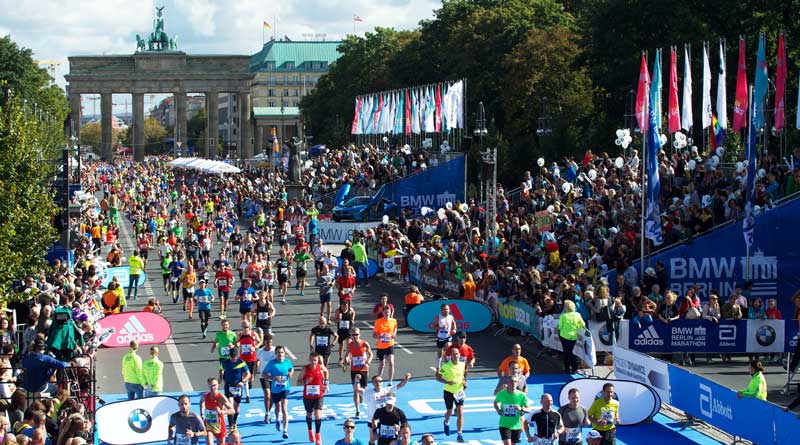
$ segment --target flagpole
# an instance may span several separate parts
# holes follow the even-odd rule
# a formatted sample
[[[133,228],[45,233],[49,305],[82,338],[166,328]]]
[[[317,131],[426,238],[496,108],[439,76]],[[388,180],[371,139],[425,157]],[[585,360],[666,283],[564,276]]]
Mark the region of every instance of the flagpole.
[[[650,87],[649,82],[644,89],[648,92],[645,96],[643,115],[648,121],[648,125],[642,125],[641,131],[642,137],[641,190],[641,220],[640,265],[640,278],[644,276],[645,264],[645,254],[646,238],[645,233],[646,229],[645,212],[646,189],[645,176],[647,165],[647,133],[649,126],[649,89]],[[645,52],[645,59],[647,59],[647,53]]]
[[[744,276],[745,280],[750,280],[751,276],[750,265],[750,243],[746,243],[746,252],[745,271]],[[753,118],[748,118],[749,123],[748,128],[748,141],[745,146],[749,145],[749,142],[752,135],[754,120]],[[748,161],[748,177],[751,173],[749,169],[755,169],[756,165],[756,160],[751,165],[749,161],[753,156],[746,149],[746,154]],[[749,91],[749,98],[748,102],[752,107],[753,93],[753,86],[750,86]],[[745,190],[745,200],[750,201],[748,194],[753,193],[754,186],[753,189]],[[757,150],[755,146],[751,146],[750,150]],[[750,188],[750,183],[745,186]],[[745,206],[748,205],[746,201]],[[748,113],[749,115],[753,113]]]

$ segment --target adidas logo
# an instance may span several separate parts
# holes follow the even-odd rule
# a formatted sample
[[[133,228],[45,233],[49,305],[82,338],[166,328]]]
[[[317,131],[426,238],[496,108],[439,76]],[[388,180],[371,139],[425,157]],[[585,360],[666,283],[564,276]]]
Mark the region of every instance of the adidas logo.
[[[647,329],[640,333],[634,340],[634,345],[641,346],[664,346],[664,340],[660,338],[660,337],[654,327],[651,324]]]
[[[119,344],[129,343],[130,341],[145,342],[152,342],[154,338],[153,334],[149,333],[145,327],[140,322],[135,315],[132,315],[119,332],[119,334],[116,338],[116,342]]]

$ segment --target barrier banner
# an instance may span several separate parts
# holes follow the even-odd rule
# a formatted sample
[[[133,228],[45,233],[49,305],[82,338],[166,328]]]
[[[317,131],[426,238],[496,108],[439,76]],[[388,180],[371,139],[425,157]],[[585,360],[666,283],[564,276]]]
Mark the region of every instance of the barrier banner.
[[[588,329],[591,333],[594,339],[596,340],[595,345],[598,351],[609,353],[612,351],[614,344],[612,340],[611,334],[607,328],[606,323],[590,320],[587,324]],[[622,331],[620,328],[620,338],[622,335]]]
[[[625,407],[620,412],[620,426],[631,426],[639,424],[650,419],[658,413],[661,407],[661,400],[657,393],[647,385],[634,381],[628,381],[620,379],[610,380],[591,378],[581,378],[570,381],[563,386],[558,397],[559,406],[569,405],[569,391],[574,388],[580,392],[581,398],[587,406],[594,400],[602,396],[602,386],[607,383],[614,384],[614,396],[620,403],[620,407]]]
[[[670,403],[670,396],[671,390],[670,385],[668,363],[649,356],[623,347],[615,346],[613,349],[613,362],[615,376],[620,379],[639,382],[652,388],[660,397],[665,402]]]
[[[327,244],[342,244],[351,239],[354,231],[365,231],[368,229],[373,228],[381,224],[380,221],[372,222],[338,222],[323,220],[318,220],[318,233],[320,238]]]
[[[123,288],[127,288],[130,281],[130,266],[121,266],[119,267],[98,268],[98,277],[101,281],[101,286],[107,288],[108,284],[112,282],[114,277],[117,277],[120,284]],[[139,276],[138,285],[143,286],[146,280],[146,274],[143,270]]]
[[[171,327],[168,321],[160,315],[149,312],[126,312],[107,316],[97,321],[97,332],[113,329],[113,333],[102,342],[102,346],[111,348],[118,347],[128,347],[131,340],[135,340],[141,345],[164,343],[171,334]]]
[[[488,328],[492,321],[493,315],[489,307],[477,301],[465,300],[453,300],[444,299],[440,300],[434,300],[425,302],[414,307],[409,313],[406,320],[409,326],[417,332],[433,333],[438,331],[438,325],[434,324],[435,315],[441,314],[441,305],[448,305],[456,323],[457,330],[467,332],[479,332]]]
[[[169,422],[171,414],[178,411],[178,399],[171,397],[158,396],[134,400],[109,403],[98,408],[95,414],[99,442],[115,445],[140,444],[152,442],[166,442],[168,438]]]
[[[722,320],[719,324],[706,320],[692,320],[678,319],[667,324],[657,320],[651,325],[638,326],[626,320],[622,322],[628,324],[627,347],[638,351],[647,352],[679,353],[683,352],[706,353],[769,353],[789,351],[786,347],[785,321],[779,320]],[[627,346],[623,341],[621,346]]]
[[[596,357],[596,347],[590,331],[586,329],[581,329],[578,333],[578,338],[572,352],[585,363],[591,366],[595,366],[597,362]],[[543,336],[541,340],[542,345],[548,348],[558,351],[563,351],[557,328],[558,324],[558,317],[549,315],[543,318]]]
[[[422,289],[432,292],[448,296],[455,296],[459,294],[461,286],[460,281],[451,272],[439,272],[435,270],[425,270],[417,265],[412,263],[409,268],[409,281],[417,285]]]
[[[449,202],[455,204],[456,201],[464,202],[465,174],[465,156],[459,156],[454,159],[427,170],[399,180],[391,185],[390,191],[395,203],[402,208],[410,208],[414,214],[420,214],[422,206],[435,209],[442,208]]]
[[[504,326],[516,329],[532,335],[538,340],[542,341],[542,329],[541,318],[537,316],[535,309],[527,304],[515,301],[505,300],[507,301],[498,301],[498,320]]]

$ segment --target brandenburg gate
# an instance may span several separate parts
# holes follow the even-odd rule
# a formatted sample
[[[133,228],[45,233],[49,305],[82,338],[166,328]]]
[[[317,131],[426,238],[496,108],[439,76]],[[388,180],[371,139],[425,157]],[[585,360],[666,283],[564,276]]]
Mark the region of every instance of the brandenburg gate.
[[[133,55],[74,56],[69,58],[69,73],[65,77],[68,83],[69,102],[74,134],[80,136],[81,94],[99,94],[101,105],[101,136],[100,147],[102,160],[111,161],[113,157],[112,122],[112,94],[132,94],[132,135],[134,160],[143,160],[145,143],[144,128],[144,94],[170,93],[174,95],[176,143],[187,146],[187,114],[186,109],[187,93],[205,93],[207,152],[199,155],[213,157],[217,156],[218,126],[218,95],[222,93],[237,94],[239,128],[238,141],[239,158],[249,158],[253,156],[251,105],[252,82],[255,76],[249,72],[250,55],[189,55],[177,49],[176,37],[170,39],[164,31],[163,8],[157,8],[157,17],[154,21],[154,30],[146,40],[137,35],[137,50]]]

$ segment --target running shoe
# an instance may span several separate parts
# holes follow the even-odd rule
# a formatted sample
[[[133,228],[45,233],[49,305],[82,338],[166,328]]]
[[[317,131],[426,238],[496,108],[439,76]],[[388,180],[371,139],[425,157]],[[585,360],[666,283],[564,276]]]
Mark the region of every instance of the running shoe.
[[[462,434],[460,432],[457,436],[457,442],[460,443],[464,443],[465,441]]]
[[[360,417],[361,415],[359,411],[356,411],[355,416],[356,419],[360,419]]]
[[[450,427],[448,423],[445,423],[443,424],[444,430],[445,435],[449,436],[450,434]]]
[[[282,436],[283,439],[288,439],[289,435],[288,437],[288,433],[285,429]]]
[[[265,424],[269,424],[270,422],[270,417],[268,413],[264,418],[264,422]]]
[[[284,297],[281,302],[284,304],[286,303],[286,298]]]

